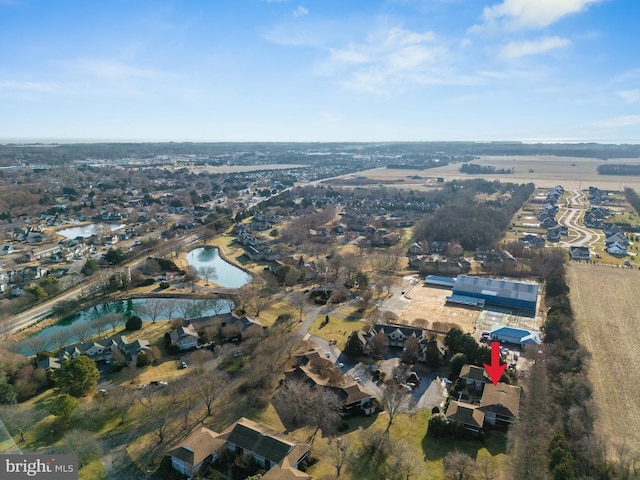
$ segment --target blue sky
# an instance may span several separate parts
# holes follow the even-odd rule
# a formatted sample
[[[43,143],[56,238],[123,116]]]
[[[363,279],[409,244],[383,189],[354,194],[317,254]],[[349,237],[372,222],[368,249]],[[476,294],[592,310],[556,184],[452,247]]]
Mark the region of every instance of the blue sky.
[[[148,1],[0,0],[0,139],[211,141],[377,141],[490,140],[640,142],[640,35],[636,20],[640,17],[640,0],[267,0]]]

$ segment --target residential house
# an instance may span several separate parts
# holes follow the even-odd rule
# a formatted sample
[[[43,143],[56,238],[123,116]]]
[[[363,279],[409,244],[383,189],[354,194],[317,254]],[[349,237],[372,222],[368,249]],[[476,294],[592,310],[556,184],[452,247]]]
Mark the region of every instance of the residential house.
[[[61,362],[75,358],[81,355],[85,355],[95,362],[102,361],[110,361],[113,351],[118,350],[123,354],[127,363],[134,361],[137,357],[138,353],[143,350],[149,350],[150,346],[148,340],[132,340],[124,335],[116,335],[105,339],[88,342],[83,342],[74,344],[61,348],[58,356]]]
[[[183,325],[165,334],[165,340],[167,347],[171,345],[176,345],[179,350],[189,350],[197,347],[199,336],[194,325],[186,321]]]
[[[476,406],[452,400],[448,404],[445,415],[448,420],[463,425],[465,429],[478,434],[484,425],[485,413]]]
[[[571,260],[590,260],[590,252],[588,247],[584,246],[571,246],[569,252]]]
[[[372,402],[373,398],[372,394],[358,383],[354,381],[341,385],[334,384],[330,383],[328,379],[314,372],[314,368],[309,364],[312,362],[330,362],[325,359],[308,352],[304,354],[296,356],[296,366],[292,369],[285,372],[285,378],[290,381],[298,381],[303,382],[309,385],[313,388],[322,388],[330,391],[336,394],[342,406],[342,412],[349,415],[358,414],[370,415],[375,413],[375,407]]]
[[[371,342],[373,337],[377,334],[382,334],[386,335],[389,341],[389,346],[404,349],[406,341],[411,338],[417,340],[418,351],[417,353],[418,361],[425,361],[426,357],[427,345],[429,341],[428,331],[423,329],[399,325],[392,325],[374,324],[368,332],[358,331],[358,338],[362,344],[364,352],[368,354],[371,353]],[[441,341],[436,340],[441,359],[444,359],[445,348]]]
[[[418,341],[419,347],[419,360],[424,361],[426,346],[428,340],[423,329],[406,326],[396,325],[392,325],[374,324],[365,336],[367,343],[365,347],[365,352],[370,351],[369,343],[376,334],[382,334],[386,335],[389,341],[389,346],[394,347],[404,348],[407,340],[412,338]]]
[[[606,237],[605,242],[606,245],[610,245],[616,243],[617,243],[624,246],[629,245],[629,241],[624,234],[624,232],[617,232],[613,234]]]
[[[6,255],[14,253],[14,247],[11,245],[4,245],[1,251],[0,250],[0,255]]]
[[[51,357],[46,357],[46,358],[38,362],[37,367],[46,370],[46,371],[55,370],[59,369],[61,365],[59,360],[55,358]]]
[[[537,235],[532,234],[528,234],[518,239],[522,243],[530,248],[543,248],[545,245],[545,239]]]
[[[628,251],[624,245],[619,243],[620,242],[615,242],[607,246],[605,250],[609,253],[613,255],[624,256],[628,256],[629,252]]]
[[[224,450],[253,458],[259,466],[267,471],[263,479],[279,479],[294,478],[302,480],[311,480],[312,477],[298,470],[299,463],[307,458],[310,449],[309,445],[298,442],[285,435],[274,432],[258,423],[243,417],[220,434],[201,426],[175,448],[166,453],[171,459],[172,465],[175,470],[185,475],[192,476],[207,462],[213,463]]]
[[[468,388],[472,388],[478,391],[482,391],[485,384],[493,382],[488,375],[485,368],[467,364],[464,364],[460,372],[459,378],[464,379]]]
[[[559,226],[552,226],[554,227],[547,228],[547,232],[546,237],[547,241],[554,242],[560,241],[562,233],[562,232]]]
[[[426,253],[428,253],[424,251],[423,247],[420,243],[416,242],[409,247],[409,254],[412,255],[421,255]]]
[[[521,387],[508,385],[500,382],[495,385],[491,383],[486,384],[484,388],[479,408],[478,409],[484,413],[484,419],[485,423],[493,426],[507,426],[514,422],[518,417],[521,391]]]
[[[63,248],[57,244],[50,246],[44,247],[37,249],[31,249],[25,253],[25,261],[28,262],[49,258],[61,252]]]

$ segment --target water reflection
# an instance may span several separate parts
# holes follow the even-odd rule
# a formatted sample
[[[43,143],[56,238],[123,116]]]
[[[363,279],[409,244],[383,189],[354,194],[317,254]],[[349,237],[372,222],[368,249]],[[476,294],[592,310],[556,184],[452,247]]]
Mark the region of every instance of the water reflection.
[[[212,281],[221,286],[227,288],[238,288],[252,281],[252,277],[243,270],[223,260],[219,255],[218,249],[214,247],[201,247],[193,250],[187,255],[187,261],[189,265],[195,268],[201,278]],[[216,273],[212,275],[210,271],[203,275],[205,269],[213,267]]]

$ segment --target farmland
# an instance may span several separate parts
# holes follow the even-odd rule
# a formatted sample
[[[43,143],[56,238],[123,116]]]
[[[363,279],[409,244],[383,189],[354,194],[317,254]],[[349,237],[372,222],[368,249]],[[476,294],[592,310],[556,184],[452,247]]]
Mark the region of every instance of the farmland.
[[[343,182],[348,177],[355,179],[357,177],[378,180],[386,186],[400,186],[404,188],[425,189],[440,186],[436,181],[437,177],[449,181],[456,179],[483,178],[489,180],[497,180],[502,182],[525,183],[533,182],[538,187],[548,188],[558,184],[570,189],[582,189],[592,185],[605,190],[618,190],[625,187],[640,189],[640,176],[599,175],[596,168],[605,161],[599,159],[552,156],[531,156],[482,156],[470,163],[485,166],[492,166],[498,169],[515,169],[513,174],[489,175],[484,174],[470,175],[459,173],[460,163],[452,163],[446,166],[422,170],[399,170],[378,168],[342,177]],[[640,159],[617,159],[611,163],[638,164]]]
[[[640,446],[640,437],[636,434],[640,428],[640,407],[637,402],[640,397],[640,351],[638,347],[640,340],[640,332],[637,326],[640,319],[640,297],[636,294],[640,289],[640,274],[637,270],[572,263],[568,269],[568,282],[571,290],[570,295],[575,321],[577,340],[591,352],[590,376],[594,387],[594,399],[599,408],[599,416],[596,429],[605,436],[612,447],[624,443],[636,451]]]

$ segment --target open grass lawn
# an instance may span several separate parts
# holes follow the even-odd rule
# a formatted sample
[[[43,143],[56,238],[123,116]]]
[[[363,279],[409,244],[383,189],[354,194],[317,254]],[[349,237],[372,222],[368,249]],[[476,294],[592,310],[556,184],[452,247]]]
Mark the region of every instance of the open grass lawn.
[[[640,271],[606,266],[598,266],[572,262],[567,272],[571,303],[575,318],[575,328],[578,341],[593,355],[589,365],[589,376],[594,386],[594,399],[598,407],[597,429],[608,439],[612,450],[616,444],[626,443],[634,452],[640,449],[640,402],[640,384],[637,380],[640,376],[640,330],[637,326],[640,322]]]
[[[396,417],[390,431],[392,440],[401,438],[411,445],[422,462],[418,472],[410,477],[413,480],[438,480],[444,478],[443,459],[446,454],[457,450],[469,455],[475,460],[485,457],[492,457],[501,469],[506,459],[506,434],[494,432],[484,441],[436,439],[426,436],[429,412],[424,411],[414,415],[403,414]],[[374,417],[356,417],[347,420],[351,428],[344,435],[353,445],[356,456],[344,468],[340,478],[351,480],[358,480],[367,478],[380,478],[382,467],[377,465],[365,456],[357,455],[363,435],[370,429],[384,430],[388,420],[387,414],[383,412]],[[307,472],[315,477],[320,479],[326,476],[335,476],[336,471],[331,462],[328,450],[329,446],[329,438],[319,437],[315,441],[312,456],[319,457],[319,462],[313,465]]]
[[[324,315],[318,317],[310,327],[308,332],[314,335],[323,338],[326,340],[336,340],[336,345],[340,350],[344,350],[349,334],[354,330],[358,330],[364,327],[366,323],[358,320],[352,321],[330,315],[328,324],[324,325],[325,317]]]
[[[108,480],[108,477],[105,471],[101,459],[94,459],[82,468],[79,471],[79,480]]]
[[[264,326],[268,327],[272,326],[279,315],[283,313],[289,313],[293,316],[297,315],[297,311],[296,307],[284,299],[278,298],[274,298],[273,302],[269,304],[267,308],[260,312],[259,316],[254,318]]]

